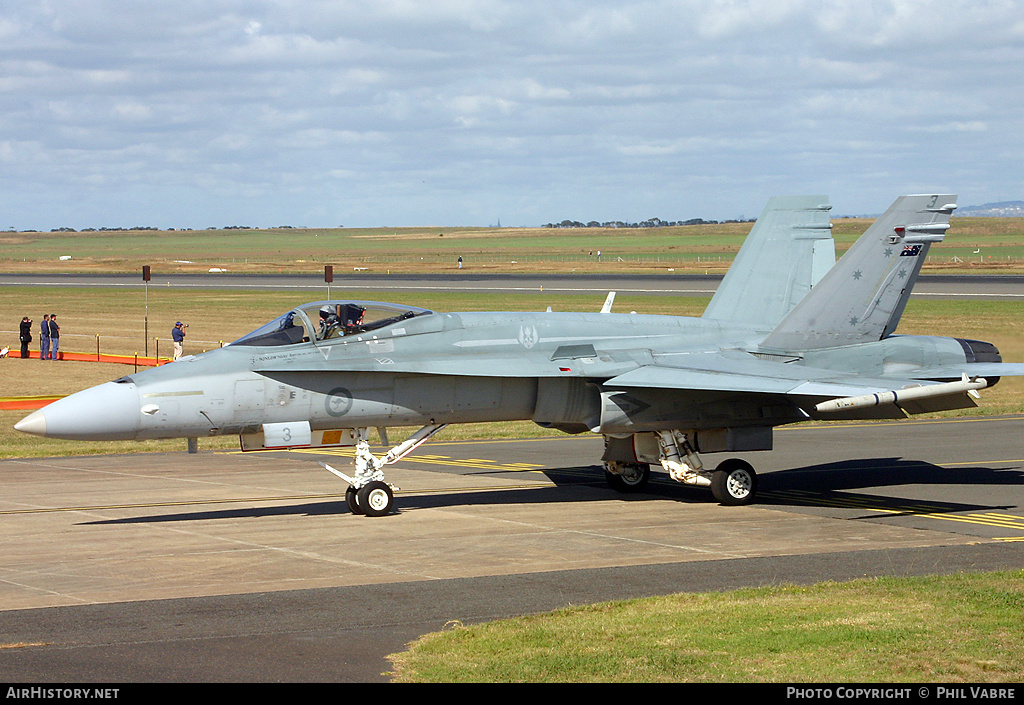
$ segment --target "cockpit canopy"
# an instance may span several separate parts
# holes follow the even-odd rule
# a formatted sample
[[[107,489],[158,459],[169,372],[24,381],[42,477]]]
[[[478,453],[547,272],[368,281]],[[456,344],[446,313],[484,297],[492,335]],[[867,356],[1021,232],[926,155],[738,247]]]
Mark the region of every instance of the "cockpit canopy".
[[[282,315],[230,344],[233,345],[264,346],[279,346],[311,341],[323,341],[384,328],[401,321],[417,316],[432,314],[430,310],[413,306],[367,301],[320,301],[304,304]]]

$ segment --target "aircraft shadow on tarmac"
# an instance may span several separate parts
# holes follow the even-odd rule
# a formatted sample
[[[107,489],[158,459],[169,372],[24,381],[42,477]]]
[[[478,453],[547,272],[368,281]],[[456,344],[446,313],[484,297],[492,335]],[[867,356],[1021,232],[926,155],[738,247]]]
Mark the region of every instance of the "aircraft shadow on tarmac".
[[[878,508],[905,510],[911,502],[933,513],[1005,509],[1015,508],[1019,504],[976,504],[936,500],[920,501],[909,496],[895,497],[857,490],[935,485],[973,487],[1019,486],[1024,484],[1024,472],[1018,467],[997,468],[981,465],[952,468],[896,457],[849,460],[801,467],[767,473],[760,475],[759,504],[777,506],[833,506],[837,497],[856,498]]]
[[[645,494],[621,495],[607,488],[600,467],[585,468],[565,468],[543,471],[554,484],[478,490],[454,490],[447,492],[396,494],[396,510],[391,516],[420,509],[507,504],[533,504],[606,500],[612,498],[640,501],[645,498]],[[201,510],[83,522],[82,525],[107,525],[254,518],[292,515],[309,516],[351,514],[343,495],[339,493],[339,498],[305,503],[273,504],[273,498],[248,501],[240,497],[238,503],[258,503],[263,506],[252,506]],[[697,500],[701,496],[695,493],[693,499]]]
[[[889,457],[852,460],[767,472],[759,475],[760,487],[756,505],[778,507],[835,507],[837,497],[855,498],[874,507],[905,510],[911,501],[933,513],[1007,509],[1018,506],[1014,504],[972,504],[931,500],[924,502],[856,490],[917,485],[986,486],[1019,486],[1024,484],[1024,470],[1016,467],[998,468],[982,466],[947,468],[920,461]],[[678,484],[657,472],[643,492],[619,494],[607,487],[600,466],[545,469],[541,472],[554,484],[463,491],[399,494],[395,515],[410,511],[451,507],[508,504],[534,504],[609,500],[644,501],[655,497],[686,503],[713,503],[709,490]],[[351,514],[340,494],[338,499],[299,503],[275,504],[273,499],[252,500],[262,506],[223,508],[85,522],[90,525],[199,521],[296,515],[301,516],[342,515]]]

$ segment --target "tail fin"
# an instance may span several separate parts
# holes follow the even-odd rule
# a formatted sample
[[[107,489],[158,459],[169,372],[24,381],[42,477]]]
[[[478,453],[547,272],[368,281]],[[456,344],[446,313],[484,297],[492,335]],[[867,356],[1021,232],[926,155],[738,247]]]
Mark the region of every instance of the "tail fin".
[[[772,197],[756,222],[702,317],[741,323],[774,326],[798,303],[811,288],[835,263],[835,253],[828,213],[831,207],[826,196]]]
[[[841,259],[760,345],[764,349],[795,351],[817,349],[875,341],[890,335],[896,328],[931,243],[942,241],[952,212],[956,207],[956,195],[911,195],[898,198],[883,215],[876,220]]]

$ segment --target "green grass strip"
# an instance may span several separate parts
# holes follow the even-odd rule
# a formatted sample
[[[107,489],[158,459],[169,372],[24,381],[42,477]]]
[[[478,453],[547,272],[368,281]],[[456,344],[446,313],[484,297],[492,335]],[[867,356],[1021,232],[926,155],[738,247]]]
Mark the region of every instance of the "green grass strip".
[[[448,629],[421,637],[405,652],[391,656],[398,682],[786,682],[868,683],[877,682],[1020,682],[1024,676],[1024,571],[1007,572],[907,578],[876,578],[804,586],[788,585],[717,593],[685,594],[574,607],[546,614],[472,625],[453,622]]]

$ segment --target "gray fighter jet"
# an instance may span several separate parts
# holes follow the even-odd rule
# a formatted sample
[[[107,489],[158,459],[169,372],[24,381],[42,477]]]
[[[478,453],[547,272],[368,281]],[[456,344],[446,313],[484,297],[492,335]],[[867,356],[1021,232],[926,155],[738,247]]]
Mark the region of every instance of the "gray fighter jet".
[[[447,424],[524,419],[568,433],[597,432],[605,437],[604,472],[613,489],[636,492],[646,484],[653,464],[679,482],[708,487],[721,504],[740,505],[754,500],[758,477],[749,462],[732,457],[709,469],[700,454],[771,450],[774,426],[812,419],[879,419],[974,406],[977,390],[993,384],[1002,376],[1024,374],[1024,364],[1003,363],[995,346],[974,340],[893,334],[930,245],[943,239],[956,204],[952,195],[914,195],[898,198],[836,264],[826,196],[777,197],[768,204],[701,318],[611,312],[612,295],[599,313],[521,312],[440,313],[410,306],[358,301],[322,301],[299,306],[227,346],[78,392],[32,413],[14,427],[20,431],[55,438],[91,440],[181,438],[239,434],[243,450],[355,446],[352,476],[323,465],[348,483],[347,500],[353,512],[374,516],[391,513],[395,499],[383,471]],[[380,458],[370,451],[369,430],[376,427],[387,445],[386,427],[422,427]]]

